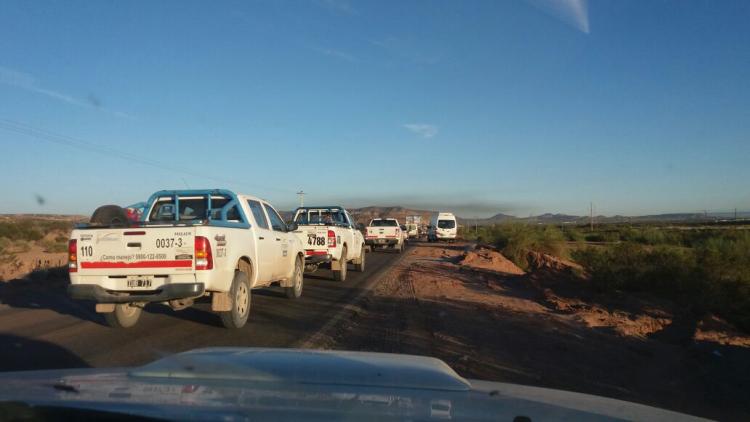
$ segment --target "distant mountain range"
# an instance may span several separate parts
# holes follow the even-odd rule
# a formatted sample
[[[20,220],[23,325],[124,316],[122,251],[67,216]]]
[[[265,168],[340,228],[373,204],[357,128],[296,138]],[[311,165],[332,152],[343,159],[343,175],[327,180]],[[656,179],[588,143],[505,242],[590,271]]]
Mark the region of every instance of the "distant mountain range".
[[[619,215],[611,216],[594,216],[594,223],[625,223],[670,222],[695,222],[706,221],[731,220],[735,217],[733,211],[723,213],[671,213],[635,216],[623,216]],[[475,219],[457,216],[460,225],[488,225],[506,222],[514,222],[552,224],[587,224],[591,221],[589,216],[581,216],[556,213],[546,213],[534,216],[524,217],[518,217],[502,213],[498,213],[492,217]],[[396,218],[403,223],[407,215],[421,215],[424,223],[428,224],[433,211],[411,209],[398,206],[369,206],[361,208],[349,208],[350,213],[360,222],[366,224],[370,219],[381,217]],[[750,212],[737,212],[737,219],[750,219]]]
[[[623,216],[619,215],[611,216],[594,215],[594,222],[598,224],[617,223],[631,223],[706,222],[729,221],[736,219],[734,212],[707,213],[671,213],[634,216]],[[534,216],[518,217],[502,213],[498,213],[492,217],[475,219],[456,216],[460,225],[489,225],[507,222],[516,222],[534,224],[571,224],[575,225],[588,224],[590,220],[589,216],[581,216],[557,213],[546,213]],[[405,222],[406,216],[421,215],[423,224],[429,224],[430,218],[434,211],[405,208],[400,206],[369,206],[360,208],[347,208],[352,215],[358,222],[366,224],[373,218],[385,217],[390,218],[397,218],[401,223]],[[88,217],[76,215],[42,214],[0,214],[0,222],[28,218],[36,218],[54,220],[84,221]],[[750,212],[744,211],[736,214],[737,219],[750,222]],[[282,211],[281,215],[287,221],[292,218],[292,211]]]

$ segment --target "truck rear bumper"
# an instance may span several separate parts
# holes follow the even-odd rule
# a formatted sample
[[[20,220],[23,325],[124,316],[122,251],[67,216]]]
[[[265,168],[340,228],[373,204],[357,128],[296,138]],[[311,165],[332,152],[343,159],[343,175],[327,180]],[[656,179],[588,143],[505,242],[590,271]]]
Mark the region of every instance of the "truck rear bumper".
[[[204,283],[176,283],[161,286],[155,291],[151,291],[111,292],[98,285],[88,284],[72,284],[68,286],[67,291],[69,296],[74,299],[83,300],[93,300],[99,303],[121,303],[144,302],[162,302],[177,299],[181,299],[192,298],[202,296],[205,290]]]
[[[386,238],[388,239],[380,238],[376,238],[374,239],[366,239],[365,242],[366,245],[375,246],[390,246],[395,245],[399,243],[399,240],[394,238]]]
[[[332,255],[330,254],[313,254],[309,255],[305,255],[305,264],[318,264],[327,263],[331,261],[332,259]]]

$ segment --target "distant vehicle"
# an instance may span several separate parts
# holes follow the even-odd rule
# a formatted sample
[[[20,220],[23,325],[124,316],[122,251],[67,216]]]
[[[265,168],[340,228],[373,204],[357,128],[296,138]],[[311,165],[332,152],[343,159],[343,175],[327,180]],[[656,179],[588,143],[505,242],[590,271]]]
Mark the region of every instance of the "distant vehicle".
[[[436,241],[443,240],[454,241],[457,236],[457,221],[455,216],[452,213],[441,212],[433,214],[431,220],[429,228],[428,237],[428,241]]]
[[[325,207],[301,207],[295,210],[293,221],[299,227],[294,232],[305,248],[305,271],[310,272],[315,272],[321,264],[330,264],[333,271],[334,280],[342,281],[346,279],[348,262],[352,262],[356,271],[364,271],[366,258],[364,237],[360,230],[363,226],[358,224],[342,206],[327,206]]]
[[[421,216],[417,215],[413,215],[409,216],[406,216],[406,229],[409,238],[415,238],[419,237],[420,233],[419,232],[419,228],[421,224]]]
[[[237,195],[229,190],[165,190],[154,193],[148,201],[142,219],[134,223],[127,220],[125,210],[116,206],[104,206],[96,210],[89,224],[77,226],[72,232],[69,244],[69,270],[71,284],[67,290],[71,298],[96,301],[96,312],[103,313],[109,326],[126,328],[135,325],[146,303],[164,303],[177,310],[191,306],[196,298],[211,296],[211,309],[219,314],[226,328],[240,328],[246,324],[251,306],[251,289],[265,287],[278,282],[289,298],[299,298],[302,292],[304,253],[303,245],[292,232],[297,227],[286,225],[273,207],[264,200],[248,195]]]
[[[367,228],[365,239],[366,244],[374,249],[392,249],[400,253],[404,250],[404,238],[402,234],[402,230],[397,219],[393,218],[377,218],[371,220]]]
[[[402,240],[404,244],[408,243],[409,236],[407,226],[405,225],[400,225]]]
[[[652,421],[701,421],[705,419],[635,403],[575,392],[463,378],[444,362],[435,358],[411,355],[346,351],[222,347],[193,350],[168,356],[140,367],[65,369],[0,373],[0,399],[3,403],[4,420],[191,420],[222,421],[242,419],[275,421],[374,420],[532,421],[562,420],[603,421],[637,420]]]

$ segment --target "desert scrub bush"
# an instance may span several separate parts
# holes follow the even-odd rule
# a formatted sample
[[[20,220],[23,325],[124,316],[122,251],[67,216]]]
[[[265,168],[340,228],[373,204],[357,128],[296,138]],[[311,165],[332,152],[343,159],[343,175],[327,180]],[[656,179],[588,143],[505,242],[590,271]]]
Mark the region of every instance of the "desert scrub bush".
[[[39,226],[32,220],[18,220],[20,221],[0,222],[0,237],[4,237],[15,240],[28,240],[33,241],[41,239],[43,237],[43,233]]]
[[[681,293],[694,294],[697,287],[694,282],[693,274],[696,264],[695,254],[690,249],[670,246],[649,247],[633,242],[625,242],[605,248],[587,248],[579,250],[573,252],[573,259],[585,267],[592,276],[592,284],[601,291],[624,290],[662,292],[676,295]]]
[[[573,251],[573,258],[584,267],[591,276],[592,285],[601,291],[621,290],[626,291],[648,292],[673,300],[699,312],[711,311],[727,319],[746,331],[750,331],[750,233],[742,231],[731,232],[715,231],[711,236],[697,242],[693,248],[667,245],[650,246],[631,241],[604,248],[589,248]]]
[[[45,249],[43,250],[48,253],[52,253],[67,252],[67,243],[60,242],[56,241],[44,240],[41,242],[41,246]]]
[[[5,237],[0,237],[0,254],[5,253],[9,248],[11,244],[11,240]]]
[[[483,227],[478,232],[477,241],[493,244],[509,259],[524,269],[528,267],[527,257],[529,250],[567,258],[567,248],[565,244],[566,237],[558,227],[551,225],[536,225],[516,223],[506,223]]]
[[[581,242],[585,240],[585,236],[583,232],[577,228],[573,227],[569,227],[562,230],[563,234],[568,242],[569,241]]]

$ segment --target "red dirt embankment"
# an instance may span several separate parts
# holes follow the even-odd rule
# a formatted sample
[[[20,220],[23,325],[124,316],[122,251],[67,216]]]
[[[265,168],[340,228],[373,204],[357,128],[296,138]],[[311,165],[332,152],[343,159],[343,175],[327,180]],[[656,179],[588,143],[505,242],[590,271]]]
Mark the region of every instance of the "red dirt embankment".
[[[642,296],[620,294],[604,296],[591,289],[580,266],[572,262],[542,254],[530,254],[527,273],[492,248],[473,248],[469,245],[418,244],[409,254],[359,305],[359,309],[332,331],[321,347],[431,355],[442,359],[466,377],[564,389],[623,399],[712,418],[750,420],[750,404],[746,397],[750,387],[750,337],[715,317],[701,319],[685,313],[674,304]]]

